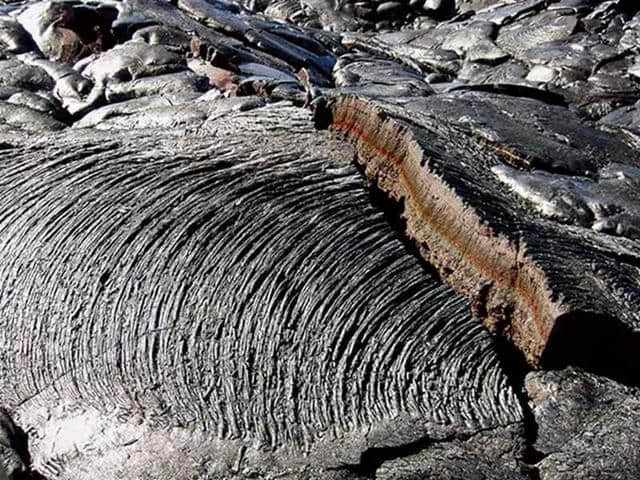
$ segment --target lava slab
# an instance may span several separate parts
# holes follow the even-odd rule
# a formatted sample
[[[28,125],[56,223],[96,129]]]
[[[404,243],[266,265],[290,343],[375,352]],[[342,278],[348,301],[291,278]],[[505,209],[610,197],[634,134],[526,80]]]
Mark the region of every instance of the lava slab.
[[[424,258],[437,267],[443,278],[470,299],[474,311],[491,330],[513,341],[533,366],[582,365],[620,378],[637,379],[640,317],[640,255],[634,226],[637,197],[633,187],[639,152],[617,138],[588,125],[564,107],[533,99],[480,92],[456,92],[428,97],[378,100],[344,96],[333,101],[326,119],[333,130],[356,145],[359,161],[365,168],[367,177],[393,199],[403,203],[407,234],[420,245]],[[540,175],[553,176],[555,184],[541,182]],[[624,225],[618,227],[621,212],[627,212]],[[560,210],[545,211],[549,201]],[[581,212],[580,202],[595,211]],[[596,210],[607,219],[595,218]]]

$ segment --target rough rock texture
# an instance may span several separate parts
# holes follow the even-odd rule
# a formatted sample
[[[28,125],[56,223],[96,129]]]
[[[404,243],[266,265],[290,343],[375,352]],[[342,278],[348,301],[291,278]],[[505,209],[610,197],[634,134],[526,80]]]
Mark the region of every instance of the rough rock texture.
[[[640,474],[639,436],[640,428],[640,393],[637,388],[626,387],[608,379],[574,369],[560,371],[530,373],[526,378],[525,384],[530,398],[530,403],[537,421],[538,429],[535,447],[544,457],[537,465],[542,480],[560,480],[577,478],[590,479],[604,479],[637,478]]]
[[[465,480],[487,478],[498,480],[512,480],[526,478],[530,478],[528,474],[534,472],[523,465],[519,468],[515,468],[513,462],[514,454],[512,436],[518,437],[521,433],[518,428],[481,431],[465,440],[457,440],[433,444],[417,452],[408,454],[382,464],[376,472],[375,478],[388,480],[397,479],[432,479]]]
[[[540,216],[500,182],[516,168],[557,172],[558,184],[553,187],[571,193],[575,180],[563,178],[560,172],[587,179],[604,177],[604,171],[638,167],[636,152],[616,138],[583,125],[570,111],[534,100],[469,92],[390,102],[340,98],[331,105],[331,127],[357,146],[359,162],[365,166],[367,176],[394,199],[403,202],[408,235],[420,243],[425,259],[436,266],[444,279],[469,298],[475,311],[491,330],[511,339],[534,365],[570,362],[637,378],[637,335],[632,332],[640,325],[638,287],[640,276],[635,239],[603,235],[595,223],[592,229],[563,224]],[[535,182],[540,173],[516,173],[509,179]],[[593,358],[595,344],[607,352],[606,358]],[[610,222],[614,220],[628,199],[610,211]]]
[[[0,474],[1,478],[6,479],[19,478],[28,472],[29,459],[25,458],[24,453],[24,436],[9,414],[5,409],[0,409]]]

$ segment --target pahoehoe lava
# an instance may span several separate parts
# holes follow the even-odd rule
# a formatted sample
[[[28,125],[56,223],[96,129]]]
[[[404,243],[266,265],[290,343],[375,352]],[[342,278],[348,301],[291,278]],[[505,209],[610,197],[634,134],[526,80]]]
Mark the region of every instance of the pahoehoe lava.
[[[520,407],[508,384],[489,335],[469,313],[468,303],[422,268],[370,204],[348,146],[317,132],[299,108],[267,107],[223,120],[243,128],[244,138],[230,134],[160,138],[143,134],[98,136],[71,133],[14,149],[2,166],[1,235],[2,277],[2,401],[35,430],[32,448],[41,473],[86,478],[73,469],[74,457],[93,454],[95,463],[117,473],[108,450],[118,449],[118,439],[88,441],[74,452],[58,446],[46,452],[47,431],[70,428],[68,418],[83,417],[90,408],[108,417],[141,415],[152,427],[202,431],[213,440],[229,440],[228,451],[249,447],[244,466],[265,474],[303,464],[332,469],[357,464],[366,449],[392,447],[424,439],[463,438],[479,430],[505,428],[521,421]],[[229,468],[223,455],[211,458],[210,470]],[[286,142],[295,130],[297,145]],[[48,416],[34,413],[48,406]]]

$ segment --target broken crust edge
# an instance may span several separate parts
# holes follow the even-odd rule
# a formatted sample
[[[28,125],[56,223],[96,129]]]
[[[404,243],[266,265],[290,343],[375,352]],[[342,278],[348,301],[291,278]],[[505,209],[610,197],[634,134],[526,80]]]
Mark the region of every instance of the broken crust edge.
[[[467,205],[440,176],[429,167],[428,159],[410,129],[387,117],[382,110],[357,97],[345,96],[332,101],[329,107],[331,119],[330,130],[356,146],[357,160],[364,168],[367,179],[396,201],[404,203],[403,217],[406,222],[406,235],[418,245],[422,257],[437,269],[443,280],[470,301],[472,311],[492,333],[505,337],[521,351],[531,366],[538,367],[557,319],[571,310],[560,298],[554,299],[545,273],[526,255],[524,245],[516,244],[487,225],[473,208]]]

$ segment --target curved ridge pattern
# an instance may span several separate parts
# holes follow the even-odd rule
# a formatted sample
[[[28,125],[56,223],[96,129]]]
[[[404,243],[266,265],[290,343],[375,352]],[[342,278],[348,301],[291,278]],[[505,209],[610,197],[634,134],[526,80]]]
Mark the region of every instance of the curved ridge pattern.
[[[102,411],[129,410],[189,429],[205,429],[217,438],[239,440],[256,447],[310,453],[326,443],[339,464],[353,462],[366,447],[395,444],[384,426],[395,421],[392,433],[403,440],[457,434],[519,421],[521,413],[486,330],[469,313],[468,303],[422,268],[370,203],[348,146],[316,131],[300,109],[275,106],[233,115],[209,125],[210,136],[152,136],[142,133],[79,138],[79,133],[57,135],[55,145],[40,143],[15,150],[0,166],[0,256],[0,309],[1,401],[12,406],[49,404],[64,399]],[[234,125],[244,125],[244,138],[222,132]],[[356,448],[334,440],[355,437]],[[296,132],[296,145],[290,144],[290,126]]]

